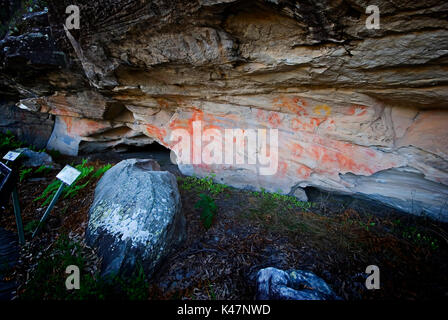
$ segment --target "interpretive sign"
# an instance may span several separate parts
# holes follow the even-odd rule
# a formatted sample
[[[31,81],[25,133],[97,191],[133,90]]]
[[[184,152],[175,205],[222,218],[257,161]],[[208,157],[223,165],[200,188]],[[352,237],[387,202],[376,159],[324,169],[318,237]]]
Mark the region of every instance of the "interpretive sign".
[[[81,173],[80,171],[74,168],[67,164],[59,173],[56,177],[58,179],[62,182],[44,214],[39,222],[39,223],[32,235],[33,239],[38,232],[39,232],[41,225],[45,222],[49,215],[52,209],[56,203],[63,190],[65,185],[69,186],[73,184],[80,175]]]
[[[69,186],[72,185],[79,176],[81,173],[80,171],[74,168],[69,165],[66,165],[59,173],[56,177],[57,178],[67,185]]]
[[[12,161],[14,161],[20,156],[21,152],[15,151],[9,151],[3,158],[3,160]]]

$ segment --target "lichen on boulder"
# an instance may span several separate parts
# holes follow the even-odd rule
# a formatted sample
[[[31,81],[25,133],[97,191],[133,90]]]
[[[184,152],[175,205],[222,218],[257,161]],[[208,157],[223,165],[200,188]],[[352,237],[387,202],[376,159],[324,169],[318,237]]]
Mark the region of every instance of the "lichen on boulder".
[[[111,276],[119,274],[130,275],[137,267],[142,266],[147,276],[151,275],[166,256],[173,252],[185,237],[185,219],[181,211],[181,204],[175,176],[169,172],[161,171],[157,163],[151,160],[144,160],[131,159],[122,161],[105,173],[96,187],[94,201],[90,209],[88,226],[86,234],[86,242],[97,249],[99,254],[102,258],[102,276]]]

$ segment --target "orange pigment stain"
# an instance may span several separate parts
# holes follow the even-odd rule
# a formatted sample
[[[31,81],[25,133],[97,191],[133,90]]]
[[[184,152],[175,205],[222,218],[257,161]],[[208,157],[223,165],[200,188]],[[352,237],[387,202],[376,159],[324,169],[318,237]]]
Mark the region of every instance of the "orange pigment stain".
[[[166,130],[160,128],[156,126],[149,124],[146,125],[146,130],[149,135],[158,139],[158,141],[165,145],[166,145],[165,141],[164,140],[166,136]]]
[[[193,136],[193,122],[197,121],[201,121],[202,125],[204,121],[204,112],[198,108],[192,107],[193,111],[193,112],[192,116],[188,119],[176,119],[170,122],[168,127],[172,130],[180,129],[184,129],[191,135],[189,136]]]
[[[293,103],[296,105],[294,106],[296,110],[294,112],[299,116],[307,116],[308,114],[305,109],[306,106],[307,108],[307,102],[303,99],[296,97],[294,98],[293,99]]]
[[[78,117],[81,115],[78,113],[69,111],[69,110],[64,109],[60,109],[56,107],[52,107],[54,108],[48,109],[49,114],[60,116],[74,117]],[[40,111],[43,112],[44,112],[44,110]]]
[[[299,97],[280,97],[274,99],[273,102],[275,106],[280,108],[281,109],[286,109],[299,116],[306,116],[309,114],[308,113],[305,108],[308,106],[307,102],[303,99]]]
[[[210,165],[205,164],[203,163],[199,164],[194,164],[192,165],[194,169],[202,169],[200,170],[206,171],[208,172],[212,170]]]
[[[319,157],[314,159],[320,161],[319,166],[330,170],[331,171],[337,171],[369,174],[373,174],[375,171],[371,168],[364,164],[359,163],[354,160],[355,157],[357,157],[361,160],[358,161],[363,161],[362,157],[357,156],[358,152],[354,151],[352,145],[342,145],[336,146],[339,150],[329,150],[323,147],[314,147],[319,149]]]
[[[349,110],[348,113],[349,115],[362,116],[366,114],[367,112],[367,107],[362,105],[352,105]]]
[[[168,103],[165,99],[161,98],[156,99],[157,102],[160,107],[164,108],[168,108],[169,104]]]
[[[108,125],[94,120],[69,117],[61,117],[61,119],[66,125],[67,133],[72,135],[85,136],[92,134],[108,126]]]
[[[314,131],[314,129],[318,127],[320,124],[326,120],[326,118],[323,119],[319,118],[308,118],[301,120],[297,118],[293,118],[291,122],[291,129],[294,131]]]
[[[371,150],[367,150],[366,153],[369,157],[373,157],[372,158],[376,156],[375,152],[374,152]]]
[[[300,144],[294,143],[291,149],[292,153],[293,156],[297,158],[301,158],[304,153],[304,149]]]
[[[266,121],[265,116],[265,114],[263,110],[259,109],[258,108],[256,115],[256,117],[259,121],[264,122]]]
[[[296,171],[299,177],[303,179],[308,179],[310,177],[312,170],[308,167],[304,165],[299,165],[299,167]]]
[[[288,164],[284,161],[279,161],[278,166],[277,175],[282,178],[285,177],[288,170]]]
[[[71,133],[72,131],[72,119],[74,118],[68,117],[62,117],[61,119],[63,120],[66,125],[67,131],[67,133]]]
[[[276,128],[280,125],[281,121],[280,117],[279,117],[278,113],[272,112],[271,112],[268,117],[268,121],[270,125],[274,128]]]
[[[357,174],[372,174],[377,171],[374,166],[371,167],[365,163],[371,159],[376,157],[376,154],[370,150],[366,150],[362,148],[358,148],[350,144],[336,141],[331,141],[331,147],[325,146],[326,142],[325,140],[319,138],[315,138],[311,145],[306,147],[298,143],[293,143],[289,148],[290,151],[295,160],[301,162],[307,159],[313,160],[316,164],[314,169],[300,167],[295,171],[300,177],[304,178],[308,177],[312,170],[325,173],[350,172]],[[355,159],[360,159],[356,161]]]
[[[192,137],[193,133],[193,123],[198,121],[201,122],[201,130],[204,131],[210,129],[215,129],[220,130],[222,134],[225,128],[222,124],[229,123],[235,119],[226,115],[225,119],[220,119],[213,115],[204,113],[203,111],[197,108],[193,108],[193,113],[191,117],[187,119],[177,119],[170,121],[169,126],[170,130],[181,129],[185,129]],[[232,118],[228,120],[227,118]]]

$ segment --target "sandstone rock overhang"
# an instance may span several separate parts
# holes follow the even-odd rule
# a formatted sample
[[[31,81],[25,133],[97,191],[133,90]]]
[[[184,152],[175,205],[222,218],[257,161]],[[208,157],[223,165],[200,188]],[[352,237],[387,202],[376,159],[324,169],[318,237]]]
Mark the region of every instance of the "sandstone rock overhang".
[[[171,131],[181,128],[191,132],[193,121],[201,121],[204,128],[279,129],[279,169],[275,176],[256,176],[252,167],[241,165],[200,165],[180,166],[184,173],[202,175],[214,172],[219,180],[230,185],[290,193],[298,187],[315,186],[326,190],[367,195],[406,211],[448,221],[448,206],[445,199],[448,192],[448,22],[448,5],[444,0],[404,1],[393,5],[388,1],[375,1],[381,12],[381,27],[378,31],[365,29],[366,2],[361,0],[275,1],[235,0],[157,1],[77,1],[81,14],[81,30],[64,30],[65,8],[71,1],[48,1],[49,37],[39,38],[39,45],[65,54],[65,60],[48,59],[48,69],[36,68],[37,72],[10,77],[12,64],[0,70],[1,85],[17,92],[21,99],[18,105],[32,111],[53,114],[57,120],[48,146],[72,154],[124,144],[142,145],[155,141],[169,148],[173,147],[169,139]],[[8,36],[0,44],[2,64],[22,56],[32,69],[36,63],[25,49],[3,50],[18,44],[17,37]],[[31,38],[36,30],[25,30],[21,38]],[[52,43],[44,46],[44,39]]]

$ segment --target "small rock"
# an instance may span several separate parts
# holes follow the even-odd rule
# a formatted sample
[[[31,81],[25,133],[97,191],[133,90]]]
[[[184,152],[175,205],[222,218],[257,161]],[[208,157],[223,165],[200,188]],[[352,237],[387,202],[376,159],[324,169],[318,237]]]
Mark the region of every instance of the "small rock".
[[[294,192],[294,194],[293,194],[299,201],[308,202],[308,198],[306,193],[304,189],[300,188],[297,188]]]
[[[31,150],[27,148],[22,148],[24,149],[18,149],[15,151],[20,151],[22,152],[22,156],[25,158],[22,163],[24,167],[39,167],[43,165],[53,168],[53,161],[52,157],[48,154],[44,152],[36,152]]]
[[[340,300],[339,296],[336,296],[330,287],[320,278],[311,272],[299,270],[290,270],[286,272],[275,268],[269,267],[270,268],[261,269],[257,275],[257,299],[260,300]]]
[[[175,277],[176,277],[176,280],[179,281],[183,279],[184,278],[182,274],[180,272],[178,273],[177,273]]]

